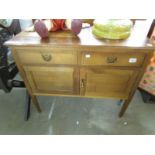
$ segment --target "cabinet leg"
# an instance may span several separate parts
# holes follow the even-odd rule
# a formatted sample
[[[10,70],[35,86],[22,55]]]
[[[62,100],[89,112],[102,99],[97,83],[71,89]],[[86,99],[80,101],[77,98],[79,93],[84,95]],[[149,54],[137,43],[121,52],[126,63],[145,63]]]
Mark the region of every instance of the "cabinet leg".
[[[120,117],[122,117],[127,109],[132,99],[133,95],[131,96],[126,100],[124,102],[120,111],[119,116]]]
[[[31,95],[31,99],[36,108],[38,112],[41,112],[41,109],[36,97],[37,96]]]
[[[119,117],[122,117],[124,114],[130,102],[129,100],[125,100],[125,102],[123,104],[119,114]]]
[[[29,121],[28,120],[30,117],[30,112],[31,102],[31,98],[28,92],[26,90],[26,97],[25,110],[25,121]]]
[[[127,109],[134,95],[135,91],[133,91],[128,98],[129,99],[124,100],[124,102],[121,108],[119,115],[119,117],[122,117]]]

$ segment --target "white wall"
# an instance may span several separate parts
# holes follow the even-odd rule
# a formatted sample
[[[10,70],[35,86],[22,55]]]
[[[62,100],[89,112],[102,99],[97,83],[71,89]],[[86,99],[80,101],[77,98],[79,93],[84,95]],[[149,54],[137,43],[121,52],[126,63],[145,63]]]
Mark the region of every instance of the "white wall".
[[[33,25],[32,20],[33,19],[19,19],[21,27],[21,29],[22,31],[29,27]]]

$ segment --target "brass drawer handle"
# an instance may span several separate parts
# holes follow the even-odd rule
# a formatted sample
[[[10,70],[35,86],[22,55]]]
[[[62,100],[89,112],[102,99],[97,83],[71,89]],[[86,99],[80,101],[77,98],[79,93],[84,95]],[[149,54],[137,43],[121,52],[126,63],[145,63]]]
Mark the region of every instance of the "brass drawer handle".
[[[52,58],[53,57],[49,54],[41,54],[44,61],[50,61]]]
[[[107,57],[107,63],[115,63],[117,61],[117,57]]]

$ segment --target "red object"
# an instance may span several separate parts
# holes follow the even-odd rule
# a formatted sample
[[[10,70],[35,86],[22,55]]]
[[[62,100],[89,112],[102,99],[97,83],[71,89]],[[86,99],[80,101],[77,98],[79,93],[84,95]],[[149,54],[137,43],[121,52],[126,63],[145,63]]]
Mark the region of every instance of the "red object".
[[[45,38],[48,37],[49,33],[48,31],[55,31],[62,30],[66,30],[67,28],[65,24],[65,21],[67,20],[63,19],[50,19],[51,23],[52,23],[52,27],[48,29],[46,23],[43,21],[47,19],[45,19],[41,20],[37,20],[34,24],[35,31],[39,34],[41,38]],[[82,20],[78,19],[73,19],[71,22],[71,31],[76,35],[78,35],[80,32],[82,28]]]
[[[66,29],[65,26],[65,19],[52,19],[51,22],[53,23],[53,27],[50,31],[64,30]]]

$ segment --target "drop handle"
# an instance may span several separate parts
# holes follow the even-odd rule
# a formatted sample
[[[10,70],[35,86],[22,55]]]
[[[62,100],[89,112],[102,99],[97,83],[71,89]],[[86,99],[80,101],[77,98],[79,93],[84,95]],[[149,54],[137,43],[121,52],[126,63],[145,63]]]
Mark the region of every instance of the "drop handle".
[[[46,54],[48,53],[44,54],[41,54],[42,57],[44,61],[48,61],[47,62],[51,60],[52,58],[51,54]]]
[[[107,57],[107,63],[115,63],[117,61],[117,57]]]

